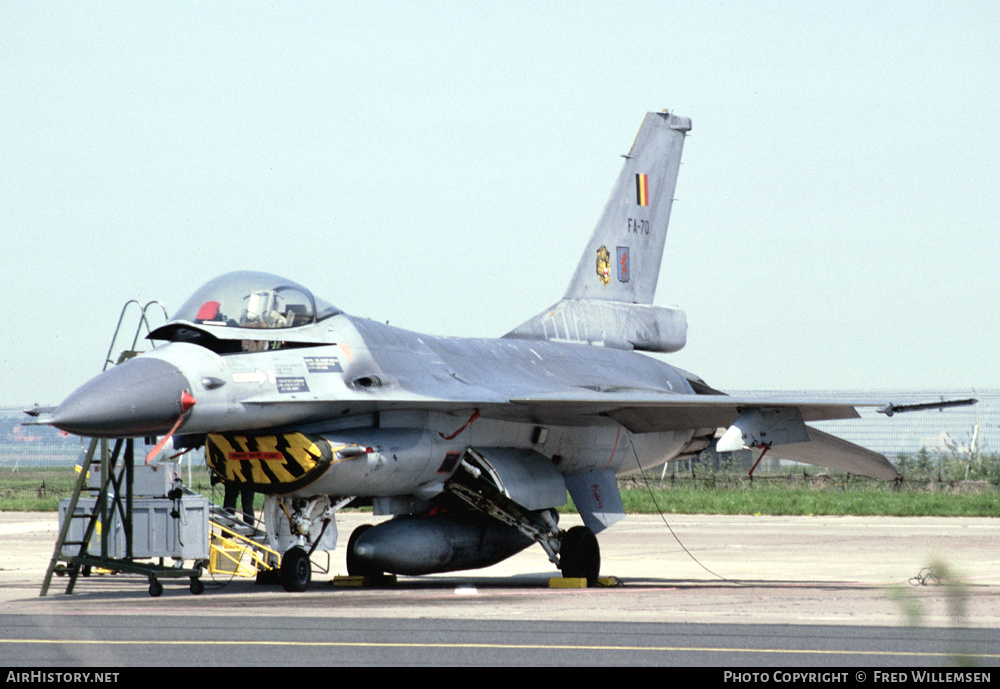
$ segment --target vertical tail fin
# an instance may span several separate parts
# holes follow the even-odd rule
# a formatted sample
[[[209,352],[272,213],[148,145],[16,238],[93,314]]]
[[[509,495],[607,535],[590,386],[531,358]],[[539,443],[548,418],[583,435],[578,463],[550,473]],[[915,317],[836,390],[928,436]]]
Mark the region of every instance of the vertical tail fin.
[[[576,342],[617,348],[664,352],[681,350],[686,341],[686,317],[681,309],[652,306],[658,279],[684,139],[691,126],[690,119],[664,113],[647,113],[606,206],[562,300],[505,335],[510,338]]]
[[[691,129],[691,119],[664,113],[647,113],[606,206],[582,257],[564,298],[600,300],[642,304],[652,304],[657,283],[685,135]]]

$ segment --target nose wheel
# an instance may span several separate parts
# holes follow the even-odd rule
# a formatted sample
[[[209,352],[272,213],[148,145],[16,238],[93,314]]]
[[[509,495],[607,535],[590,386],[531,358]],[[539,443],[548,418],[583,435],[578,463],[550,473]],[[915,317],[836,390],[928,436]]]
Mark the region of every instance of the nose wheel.
[[[282,584],[285,590],[291,592],[305,592],[311,580],[311,563],[308,553],[300,547],[294,547],[285,553],[282,558],[280,567]]]

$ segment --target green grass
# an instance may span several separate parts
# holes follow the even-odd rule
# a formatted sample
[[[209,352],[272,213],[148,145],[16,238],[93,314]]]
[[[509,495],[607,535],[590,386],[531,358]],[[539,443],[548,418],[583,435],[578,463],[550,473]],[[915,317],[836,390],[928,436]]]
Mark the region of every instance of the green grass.
[[[0,511],[57,511],[60,498],[69,497],[75,484],[77,475],[72,469],[60,468],[48,468],[17,472],[9,471],[0,472]]]
[[[76,484],[78,475],[72,468],[37,468],[18,472],[0,471],[0,511],[18,511],[33,512],[58,511],[58,505],[60,500],[71,496]],[[209,497],[211,501],[218,504],[222,504],[223,494],[221,485],[212,486],[207,467],[199,467],[192,470],[192,480],[188,488]],[[259,511],[263,503],[263,496],[258,494],[255,504]],[[187,482],[188,473],[185,467],[183,479]]]
[[[912,490],[896,490],[891,487],[860,487],[815,489],[807,486],[757,485],[750,487],[722,487],[688,486],[649,490],[642,488],[623,490],[622,497],[626,512],[636,514],[677,513],[695,514],[800,515],[963,516],[1000,517],[1000,493],[995,488],[983,493],[947,493]]]
[[[900,485],[857,478],[792,475],[762,477],[750,483],[745,475],[727,474],[695,478],[688,476],[661,485],[657,479],[646,484],[636,479],[623,482],[622,497],[626,512],[637,514],[677,513],[700,514],[950,516],[1000,517],[1000,489],[991,483],[960,484],[932,481]],[[56,511],[60,499],[71,496],[77,475],[72,469],[50,468],[16,472],[0,471],[0,511]],[[211,485],[207,468],[193,470],[190,489],[208,496],[216,503],[222,503],[222,487]],[[258,496],[258,510],[264,497]]]

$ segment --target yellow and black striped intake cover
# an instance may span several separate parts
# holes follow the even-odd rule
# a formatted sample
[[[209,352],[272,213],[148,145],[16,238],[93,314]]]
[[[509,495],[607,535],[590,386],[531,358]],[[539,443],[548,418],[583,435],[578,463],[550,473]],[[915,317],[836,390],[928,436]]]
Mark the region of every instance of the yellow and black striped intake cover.
[[[206,461],[209,467],[226,482],[233,482],[250,486],[258,493],[279,495],[296,491],[315,481],[327,470],[333,460],[335,449],[330,442],[321,436],[312,436],[297,432],[257,436],[235,433],[209,434],[206,445]]]

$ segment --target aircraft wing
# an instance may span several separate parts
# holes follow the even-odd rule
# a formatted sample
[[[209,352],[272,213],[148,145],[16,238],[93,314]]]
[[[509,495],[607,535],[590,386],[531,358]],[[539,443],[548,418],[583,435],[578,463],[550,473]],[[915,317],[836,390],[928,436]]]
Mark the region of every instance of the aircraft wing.
[[[477,388],[476,393],[460,399],[436,398],[399,391],[384,391],[369,398],[367,402],[353,401],[355,412],[395,409],[421,409],[456,413],[475,408],[482,417],[574,426],[591,423],[598,417],[611,418],[632,433],[643,433],[728,428],[738,424],[746,437],[760,435],[760,422],[775,442],[770,454],[786,459],[888,480],[897,479],[897,471],[882,455],[805,425],[805,422],[859,418],[856,407],[879,407],[883,405],[869,401],[832,401],[828,399],[729,396],[722,394],[673,394],[642,390],[606,391],[579,389],[503,399],[493,392]],[[766,410],[780,419],[779,428],[773,426],[774,421],[742,420],[757,410]],[[248,404],[273,404],[293,402],[276,394],[247,399]]]
[[[867,402],[855,404],[825,400],[766,398],[742,398],[723,395],[674,395],[637,392],[596,392],[579,394],[570,392],[515,398],[510,400],[513,404],[531,408],[537,418],[577,416],[607,416],[617,421],[630,431],[640,433],[686,430],[694,428],[710,428],[729,427],[747,408],[785,408],[798,409],[804,421],[814,421],[859,418],[855,406],[880,406]]]
[[[746,399],[721,395],[651,395],[639,393],[595,393],[582,395],[567,393],[512,399],[512,403],[530,408],[537,419],[555,415],[563,418],[577,414],[588,416],[601,415],[614,419],[631,432],[641,433],[702,428],[728,428],[740,426],[744,437],[758,433],[762,422],[777,440],[772,450],[772,456],[886,480],[895,480],[899,474],[883,455],[805,425],[803,421],[815,421],[858,418],[857,406],[880,406],[869,402],[848,403],[825,400],[767,398]],[[774,418],[761,422],[758,414],[762,409],[771,412]]]
[[[748,408],[792,408],[800,410],[803,421],[814,421],[859,418],[855,406],[885,406],[869,402],[833,402],[826,400],[732,397],[725,395],[670,394],[653,391],[599,392],[584,389],[510,397],[476,386],[463,386],[462,394],[420,394],[402,390],[381,390],[373,394],[350,400],[350,408],[367,411],[398,409],[418,409],[459,412],[474,408],[479,409],[483,417],[575,426],[592,422],[595,416],[610,417],[633,433],[645,433],[728,427]],[[242,400],[245,405],[292,404],[315,404],[316,400],[306,396],[298,398],[271,392]]]

